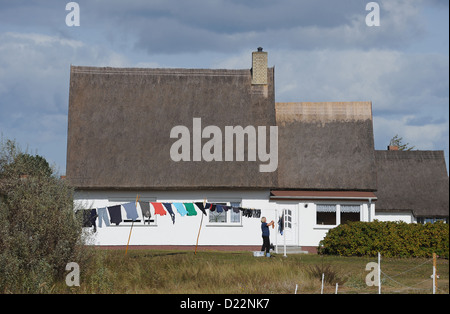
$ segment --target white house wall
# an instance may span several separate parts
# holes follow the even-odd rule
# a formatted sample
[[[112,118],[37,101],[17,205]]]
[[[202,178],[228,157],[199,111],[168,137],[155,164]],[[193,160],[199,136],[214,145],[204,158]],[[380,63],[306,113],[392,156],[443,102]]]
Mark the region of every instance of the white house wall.
[[[266,217],[268,221],[274,220],[276,224],[275,229],[270,228],[270,240],[272,244],[284,245],[284,238],[278,231],[278,220],[284,209],[290,209],[292,213],[292,230],[286,230],[286,244],[290,246],[317,247],[328,231],[337,225],[326,226],[316,225],[316,202],[302,201],[269,201],[269,190],[252,191],[225,191],[209,190],[206,191],[77,191],[75,195],[75,207],[85,209],[105,207],[136,201],[137,194],[140,201],[153,202],[203,202],[206,198],[207,202],[217,203],[224,202],[240,202],[241,207],[248,208],[261,209],[261,215]],[[134,222],[129,245],[195,245],[203,215],[203,220],[198,243],[202,246],[213,245],[245,245],[258,246],[262,244],[260,218],[252,218],[241,216],[241,223],[234,223],[218,224],[210,223],[208,216],[204,216],[199,209],[196,216],[180,216],[174,209],[175,217],[175,223],[173,223],[170,215],[160,216],[151,215],[157,220],[153,226],[140,222]],[[130,235],[131,223],[99,227],[99,221],[97,218],[97,232],[93,234],[92,245],[126,245]],[[388,217],[375,216],[374,204],[372,202],[370,213],[368,203],[361,202],[361,221],[370,221],[374,218],[396,219],[398,216]],[[345,200],[338,202],[328,202],[332,204],[346,204]],[[138,208],[139,219],[142,219],[142,214]],[[122,217],[126,217],[125,212],[122,207]]]
[[[401,212],[376,212],[375,216],[375,220],[376,219],[380,221],[400,221],[408,223],[412,223],[417,221],[416,220],[412,214],[413,213]]]
[[[156,225],[149,225],[138,222],[134,223],[129,245],[196,245],[200,224],[204,215],[198,245],[262,245],[260,218],[241,217],[241,224],[227,224],[221,225],[209,223],[208,217],[198,210],[196,216],[181,216],[174,209],[175,217],[175,224],[168,214],[164,216],[156,216]],[[121,204],[135,201],[138,194],[141,201],[160,202],[201,202],[205,199],[209,202],[241,202],[241,207],[261,209],[261,217],[266,216],[269,221],[275,218],[275,205],[268,201],[270,191],[178,191],[174,192],[160,191],[151,192],[121,191],[78,191],[75,196],[75,203],[77,207],[86,209],[103,207]],[[98,227],[93,239],[93,245],[126,245],[130,233],[131,223],[122,223],[117,226],[113,224],[108,227]],[[138,208],[139,220],[143,215]],[[121,217],[125,217],[124,209]]]
[[[317,247],[319,243],[326,235],[329,230],[337,226],[338,225],[316,225],[316,203],[312,202],[296,202],[298,203],[278,201],[277,204],[278,212],[281,213],[283,208],[288,208],[294,204],[297,210],[297,215],[294,227],[297,227],[298,241],[296,245],[304,247],[310,246]],[[372,221],[371,217],[375,217],[375,207],[374,203],[369,204],[368,202],[355,203],[355,202],[350,203],[346,200],[329,202],[317,200],[317,203],[324,204],[324,203],[335,204],[361,204],[361,210],[360,215],[361,221]],[[277,239],[278,245],[283,245],[283,238],[279,235]],[[371,210],[369,212],[369,206]]]

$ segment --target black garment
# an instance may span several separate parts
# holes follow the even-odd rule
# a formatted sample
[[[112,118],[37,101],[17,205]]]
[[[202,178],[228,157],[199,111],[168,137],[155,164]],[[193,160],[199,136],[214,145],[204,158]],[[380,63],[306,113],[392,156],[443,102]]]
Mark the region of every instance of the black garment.
[[[284,229],[284,212],[283,215],[279,218],[278,225],[280,234],[283,235]]]
[[[173,222],[174,225],[175,222],[175,214],[172,209],[172,204],[170,203],[163,203],[164,206],[171,217],[171,218]]]
[[[121,221],[122,223],[121,209],[121,205],[117,205],[115,206],[107,207],[109,214],[110,218],[110,222],[119,225]]]
[[[94,227],[94,232],[96,232],[96,224],[95,222],[97,217],[98,217],[95,207],[94,209],[90,209],[80,210],[76,212],[76,215],[82,215],[82,227]]]
[[[262,236],[263,240],[263,244],[261,248],[261,251],[265,251],[265,255],[267,255],[269,252],[271,247],[270,240],[268,236]]]
[[[207,215],[205,210],[205,206],[206,206],[207,208],[208,204],[207,202],[205,205],[204,207],[203,202],[196,202],[195,205],[202,211],[204,215]]]
[[[206,203],[204,207],[205,209],[209,209],[211,211],[215,211],[216,207],[216,206],[215,204],[207,203]]]

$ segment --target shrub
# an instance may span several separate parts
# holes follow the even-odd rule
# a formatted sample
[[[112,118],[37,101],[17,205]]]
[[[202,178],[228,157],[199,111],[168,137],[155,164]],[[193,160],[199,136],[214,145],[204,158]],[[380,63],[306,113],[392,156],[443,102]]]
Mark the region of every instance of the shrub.
[[[19,152],[14,143],[9,141],[0,146],[0,292],[25,293],[37,293],[50,292],[53,284],[64,276],[66,263],[73,261],[83,263],[82,231],[81,222],[77,220],[74,214],[72,189],[62,180],[50,174],[48,170],[48,165],[42,157],[29,155]]]
[[[347,256],[376,256],[378,252],[387,257],[431,257],[433,253],[445,258],[449,258],[449,225],[442,222],[422,224],[399,222],[382,222],[377,220],[373,222],[352,222],[348,224],[340,225],[330,230],[325,237],[320,243],[318,249],[319,253],[325,254]]]

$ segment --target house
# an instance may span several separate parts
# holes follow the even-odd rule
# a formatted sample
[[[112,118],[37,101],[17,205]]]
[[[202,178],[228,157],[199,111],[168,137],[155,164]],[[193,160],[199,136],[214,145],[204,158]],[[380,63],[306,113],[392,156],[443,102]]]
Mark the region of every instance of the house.
[[[383,152],[374,151],[372,102],[317,102],[279,103],[275,102],[275,69],[267,66],[267,53],[260,49],[252,53],[252,69],[227,70],[219,69],[122,68],[71,66],[70,81],[66,178],[76,190],[75,201],[78,208],[96,209],[131,203],[137,204],[138,220],[128,219],[124,206],[120,207],[122,222],[100,227],[100,216],[96,222],[94,245],[125,245],[130,237],[130,245],[169,246],[210,246],[238,246],[260,249],[261,241],[260,216],[278,222],[283,217],[283,236],[275,228],[271,233],[271,242],[313,251],[329,229],[350,220],[371,221],[378,218],[388,219],[391,210],[395,218],[414,222],[426,212],[434,217],[448,216],[448,179],[441,151],[433,154],[437,157],[416,174],[431,183],[437,180],[443,187],[431,195],[437,199],[431,201],[424,190],[420,204],[411,202],[399,207],[393,202],[404,196],[390,193],[390,167],[404,159],[383,157]],[[180,203],[225,205],[227,210],[205,210],[205,214],[195,205],[197,215],[181,215],[174,207]],[[166,202],[175,215],[158,215],[155,206]],[[411,189],[415,187],[401,180],[392,185],[394,189]],[[143,217],[140,207],[150,203],[151,217]],[[412,160],[425,159],[426,153],[411,154]],[[440,207],[427,208],[427,203],[435,201]],[[435,176],[428,176],[428,165],[434,169]]]
[[[437,220],[442,220],[448,223],[449,209],[449,183],[443,151],[399,151],[396,147],[389,146],[387,151],[375,151],[378,179],[378,188],[376,194],[378,198],[376,206],[377,219],[384,221],[399,220],[418,223],[433,222]]]

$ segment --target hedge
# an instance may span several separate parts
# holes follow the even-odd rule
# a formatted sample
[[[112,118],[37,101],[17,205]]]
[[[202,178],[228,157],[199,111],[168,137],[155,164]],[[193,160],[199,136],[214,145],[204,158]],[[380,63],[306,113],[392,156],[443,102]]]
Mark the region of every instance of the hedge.
[[[327,235],[319,244],[318,252],[324,254],[346,256],[376,256],[379,251],[383,257],[432,257],[433,252],[439,256],[448,259],[449,255],[449,225],[442,222],[430,223],[423,224],[399,222],[382,222],[376,220],[372,222],[352,222],[340,225],[328,231]]]

